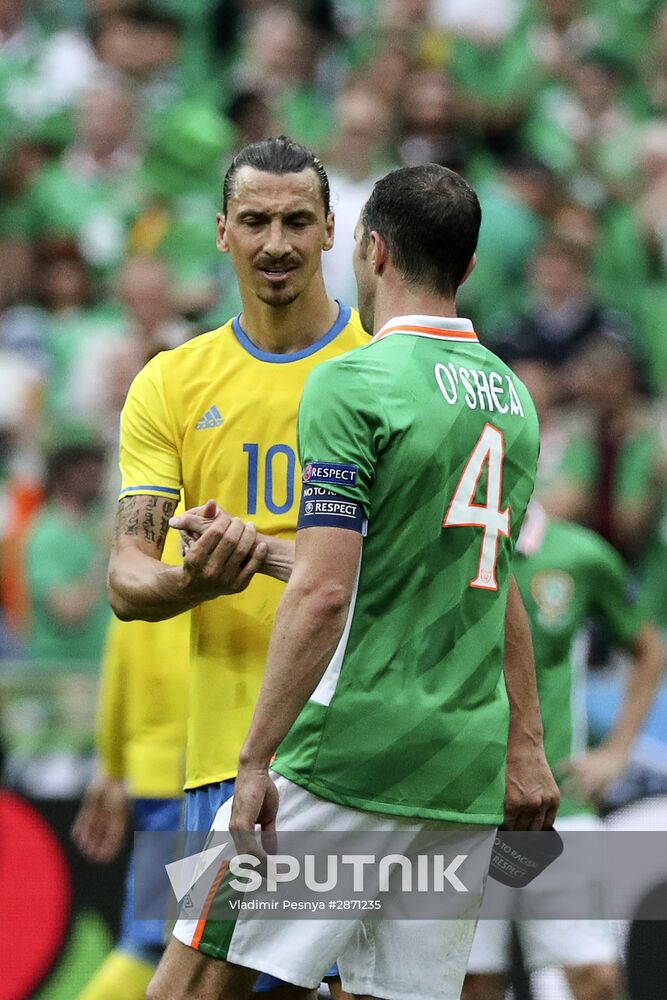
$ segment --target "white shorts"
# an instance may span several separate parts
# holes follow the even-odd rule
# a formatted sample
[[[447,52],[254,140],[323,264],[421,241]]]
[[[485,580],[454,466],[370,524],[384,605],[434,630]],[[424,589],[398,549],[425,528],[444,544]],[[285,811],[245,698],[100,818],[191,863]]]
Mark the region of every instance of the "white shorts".
[[[352,993],[401,1000],[459,1000],[482,893],[481,886],[479,893],[471,892],[460,920],[319,919],[276,920],[240,915],[236,921],[194,921],[178,920],[173,933],[178,940],[209,955],[268,974],[298,986],[315,990],[334,962],[338,962],[343,988]],[[348,808],[320,798],[276,773],[271,774],[281,797],[277,821],[278,831],[414,832],[446,830],[460,832],[461,852],[474,858],[487,870],[495,834],[495,828],[418,820]],[[212,830],[227,831],[233,802],[229,801],[218,810]],[[215,922],[222,927],[220,941],[216,941]]]
[[[577,886],[568,885],[558,872],[553,876],[553,869],[548,869],[525,888],[505,893],[509,903],[515,903],[519,912],[521,907],[520,894],[530,894],[530,912],[535,913],[536,904],[545,910],[545,919],[518,920],[517,927],[526,966],[530,971],[554,966],[569,967],[614,963],[618,958],[618,947],[614,923],[606,920],[576,919],[548,919],[548,912],[558,912],[559,900],[581,891],[596,893],[601,890],[597,884],[581,885],[581,869],[575,866]],[[468,963],[468,972],[472,974],[489,974],[509,971],[510,919],[484,919],[485,908],[483,904]],[[557,820],[556,827],[560,832],[574,831],[603,830],[606,826],[596,817],[588,813]],[[487,895],[495,890],[491,879],[487,885]],[[494,902],[493,913],[498,912]],[[511,911],[516,918],[516,909]]]

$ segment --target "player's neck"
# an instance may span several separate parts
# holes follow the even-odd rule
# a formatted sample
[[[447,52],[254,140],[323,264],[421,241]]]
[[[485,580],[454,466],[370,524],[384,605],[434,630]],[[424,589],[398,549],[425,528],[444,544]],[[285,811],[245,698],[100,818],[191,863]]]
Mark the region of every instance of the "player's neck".
[[[290,304],[278,307],[268,305],[256,299],[245,303],[240,320],[244,332],[258,349],[267,353],[284,354],[294,353],[307,348],[321,338],[334,325],[339,314],[339,303],[327,297],[323,285],[312,292],[307,290]]]
[[[379,287],[375,304],[374,327],[374,333],[378,332],[388,321],[400,316],[413,315],[436,316],[440,317],[453,318],[457,316],[455,300],[452,296],[430,295],[420,290],[413,291],[402,285],[395,288],[381,290]]]

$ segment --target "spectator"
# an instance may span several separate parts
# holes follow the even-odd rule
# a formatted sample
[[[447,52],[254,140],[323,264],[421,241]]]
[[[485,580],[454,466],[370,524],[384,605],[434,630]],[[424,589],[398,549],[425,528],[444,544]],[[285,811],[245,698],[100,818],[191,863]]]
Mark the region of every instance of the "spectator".
[[[146,155],[140,175],[143,190],[140,208],[133,221],[129,236],[129,251],[134,256],[161,256],[170,268],[175,286],[171,290],[172,301],[186,314],[198,316],[211,309],[219,295],[221,282],[232,268],[215,249],[215,219],[219,206],[222,183],[222,158],[234,147],[235,129],[211,105],[202,101],[187,101],[177,105],[164,117]]]
[[[477,185],[483,216],[479,247],[479,260],[470,280],[463,285],[460,294],[461,309],[469,311],[479,324],[498,324],[504,315],[510,316],[522,309],[527,297],[525,263],[531,258],[545,234],[559,197],[559,190],[553,174],[539,159],[524,153],[517,152],[507,156],[495,174]]]
[[[119,313],[109,303],[97,304],[93,292],[91,272],[75,242],[40,243],[36,248],[36,295],[43,308],[41,316],[41,346],[44,354],[47,377],[43,403],[43,414],[46,422],[69,420],[70,402],[68,391],[72,369],[90,339],[101,335],[112,340],[118,338],[121,328]]]
[[[280,130],[273,123],[272,113],[268,101],[259,93],[251,89],[243,89],[233,94],[227,106],[227,116],[236,129],[237,133],[237,147],[241,148],[245,145],[260,141],[267,136],[275,134]]]
[[[504,357],[527,387],[534,401],[540,422],[540,452],[535,487],[535,496],[550,515],[558,518],[586,523],[589,517],[591,505],[590,487],[591,422],[587,414],[576,408],[561,405],[564,395],[563,374],[555,364],[529,354]]]
[[[573,197],[586,206],[595,208],[605,205],[612,197],[627,196],[637,163],[634,151],[638,128],[621,86],[626,70],[625,65],[609,52],[598,49],[583,56],[570,68],[566,84],[550,87],[545,91],[525,127],[523,137],[528,147],[563,176]]]
[[[33,65],[35,55],[43,39],[43,35],[35,19],[29,11],[26,0],[5,0],[0,6],[0,150],[15,134],[20,123],[35,118],[35,109],[30,104],[29,89],[34,73]]]
[[[125,311],[124,328],[121,336],[112,340],[104,334],[91,338],[82,350],[70,373],[69,398],[71,412],[108,441],[116,443],[119,415],[131,382],[140,369],[158,352],[177,346],[192,334],[190,326],[175,312],[171,291],[171,277],[168,267],[158,259],[137,257],[126,260],[118,281],[118,297]]]
[[[324,94],[319,90],[317,77],[318,61],[321,51],[321,38],[314,26],[296,7],[276,2],[262,8],[255,14],[244,36],[244,49],[236,78],[240,76],[243,85],[264,96],[282,130],[312,147],[321,148],[328,134],[329,108]]]
[[[622,313],[607,309],[595,300],[590,289],[589,263],[588,256],[576,245],[552,238],[540,245],[529,267],[530,295],[530,307],[526,313],[497,331],[496,342],[505,353],[530,353],[560,366],[573,360],[586,344],[598,334],[612,333],[625,340],[632,339],[633,329],[628,317]]]
[[[99,504],[103,457],[102,449],[97,445],[72,444],[57,448],[48,461],[47,486],[47,504],[34,520],[27,542],[27,575],[31,612],[31,620],[28,635],[28,654],[34,661],[55,667],[76,664],[78,668],[97,668],[109,615],[105,591],[105,528]]]
[[[640,365],[628,342],[617,336],[598,334],[590,339],[579,355],[572,376],[577,393],[590,407],[594,421],[594,436],[587,465],[591,503],[590,526],[609,541],[629,562],[639,565],[655,527],[657,515],[663,500],[667,478],[667,458],[654,407],[646,396]]]
[[[407,76],[401,107],[399,153],[401,162],[407,166],[430,162],[435,162],[460,172],[464,167],[469,150],[462,136],[451,86],[441,70],[418,68]]]
[[[326,159],[330,182],[335,220],[335,246],[324,255],[323,267],[326,286],[334,296],[348,303],[356,302],[357,289],[352,266],[355,227],[362,207],[369,195],[375,180],[384,173],[391,160],[391,139],[394,129],[394,118],[391,109],[362,82],[351,86],[340,95],[336,105],[337,131]]]
[[[147,3],[140,2],[132,5],[116,5],[115,9],[94,18],[92,38],[96,55],[102,67],[120,74],[132,83],[135,91],[139,117],[142,128],[151,131],[156,117],[167,111],[172,105],[186,96],[189,84],[187,71],[179,62],[182,26],[178,19]],[[206,67],[205,60],[200,60],[193,71],[198,83],[202,82],[200,74],[205,74]]]
[[[386,0],[379,8],[381,28],[391,37],[400,38],[408,45],[414,62],[425,67],[440,68],[444,63],[449,45],[446,29],[433,16],[434,12],[432,0]]]
[[[627,312],[635,323],[640,324],[644,322],[646,290],[650,277],[649,255],[643,241],[634,208],[628,204],[616,202],[607,206],[603,212],[592,211],[572,201],[565,201],[557,208],[552,220],[552,234],[560,240],[578,246],[590,262],[591,283],[596,296],[610,306]]]
[[[57,162],[47,166],[36,178],[30,195],[35,231],[43,238],[73,237],[87,262],[101,275],[107,274],[119,265],[125,247],[128,219],[137,202],[138,140],[135,127],[135,109],[128,87],[113,77],[103,77],[84,96],[75,120],[76,137]]]
[[[360,75],[368,89],[391,108],[398,108],[401,104],[409,72],[413,68],[415,61],[409,46],[404,38],[389,37],[380,40],[363,65],[363,71]]]

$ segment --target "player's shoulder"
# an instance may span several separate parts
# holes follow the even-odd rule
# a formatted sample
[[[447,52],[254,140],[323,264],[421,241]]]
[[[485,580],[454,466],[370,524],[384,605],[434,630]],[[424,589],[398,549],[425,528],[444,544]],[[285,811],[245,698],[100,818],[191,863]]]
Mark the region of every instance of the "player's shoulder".
[[[556,518],[551,518],[548,530],[553,543],[571,558],[583,562],[592,567],[613,564],[617,566],[622,565],[622,560],[620,556],[612,546],[594,530],[580,524]]]
[[[167,393],[170,399],[186,391],[192,377],[203,370],[217,370],[220,366],[220,360],[227,354],[225,349],[229,338],[233,338],[232,320],[209,332],[200,334],[170,349],[162,351],[149,360],[135,377],[128,395],[128,401],[154,397],[155,393]]]

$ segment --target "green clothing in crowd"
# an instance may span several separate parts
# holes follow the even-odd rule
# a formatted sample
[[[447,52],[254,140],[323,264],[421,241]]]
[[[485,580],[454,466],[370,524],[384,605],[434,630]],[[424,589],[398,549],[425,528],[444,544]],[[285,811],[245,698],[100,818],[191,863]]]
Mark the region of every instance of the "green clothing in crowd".
[[[561,764],[586,749],[586,732],[584,692],[585,678],[573,650],[574,642],[590,619],[601,620],[606,626],[612,641],[623,647],[631,646],[637,635],[642,621],[635,598],[635,589],[627,569],[616,551],[596,534],[578,525],[548,518],[540,506],[534,503],[529,509],[516,550],[513,571],[529,616],[534,650],[538,691],[544,728],[544,741],[547,758],[557,780],[562,777]],[[559,817],[576,815],[586,811],[582,803],[562,793]]]
[[[103,572],[99,569],[103,544],[101,533],[102,517],[97,509],[81,520],[50,503],[37,515],[27,542],[27,567],[28,589],[31,602],[31,625],[28,640],[28,654],[33,661],[61,666],[71,663],[96,670],[100,657],[110,613],[104,588]],[[99,589],[99,595],[86,617],[76,624],[66,626],[58,621],[49,606],[50,595],[68,585],[86,581]]]

